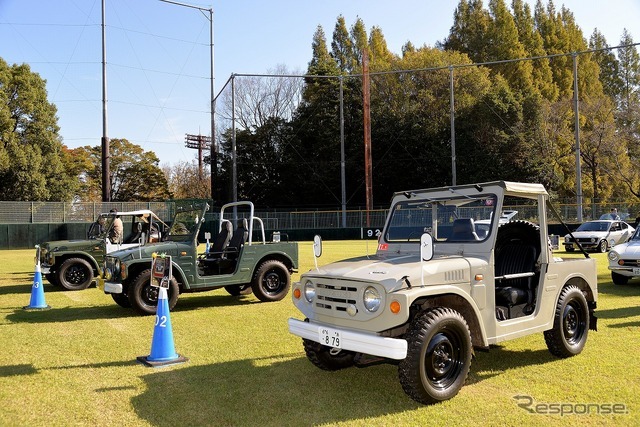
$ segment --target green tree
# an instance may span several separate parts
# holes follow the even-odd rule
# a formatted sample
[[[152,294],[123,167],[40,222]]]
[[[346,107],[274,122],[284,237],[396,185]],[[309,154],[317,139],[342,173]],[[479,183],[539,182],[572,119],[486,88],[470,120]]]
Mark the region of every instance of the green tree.
[[[592,34],[589,41],[589,49],[594,50],[593,57],[595,61],[598,65],[600,70],[599,77],[602,84],[604,93],[610,97],[617,103],[621,95],[623,82],[620,76],[619,64],[615,54],[609,47],[603,34],[596,28]]]
[[[69,173],[64,163],[65,157],[64,146],[59,135],[55,105],[48,102],[45,81],[26,64],[10,66],[0,57],[0,200],[20,200],[69,201],[78,185],[76,178]]]
[[[110,162],[109,166],[111,187],[110,192],[112,201],[152,201],[165,200],[171,197],[168,187],[167,178],[159,166],[159,159],[153,152],[144,150],[139,146],[124,139],[110,139]],[[102,161],[101,146],[86,146],[80,148],[90,160],[91,167],[81,174],[87,192],[87,196],[94,201],[100,200],[102,171]]]
[[[488,34],[491,23],[491,18],[488,12],[484,9],[482,0],[461,0],[454,13],[454,22],[451,28],[448,36],[441,45],[446,50],[453,50],[465,53],[469,55],[473,62],[478,63],[486,62],[490,59],[487,51],[489,44]]]

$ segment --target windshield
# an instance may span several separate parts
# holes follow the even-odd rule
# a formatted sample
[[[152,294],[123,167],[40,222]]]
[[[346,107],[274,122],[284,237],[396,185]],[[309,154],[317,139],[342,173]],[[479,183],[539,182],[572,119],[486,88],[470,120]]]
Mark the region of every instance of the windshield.
[[[426,232],[430,233],[437,242],[473,242],[485,240],[489,235],[491,228],[490,220],[495,212],[497,196],[491,194],[475,197],[459,196],[448,199],[432,200],[408,200],[400,202],[394,206],[384,237],[387,242],[419,242],[422,234]],[[485,223],[476,224],[477,220]]]
[[[168,240],[183,242],[192,240],[195,233],[197,233],[201,215],[203,210],[199,209],[197,210],[192,210],[180,212],[176,214],[168,235]]]
[[[576,231],[608,231],[610,227],[611,223],[603,221],[594,221],[590,222],[584,223],[579,226]]]

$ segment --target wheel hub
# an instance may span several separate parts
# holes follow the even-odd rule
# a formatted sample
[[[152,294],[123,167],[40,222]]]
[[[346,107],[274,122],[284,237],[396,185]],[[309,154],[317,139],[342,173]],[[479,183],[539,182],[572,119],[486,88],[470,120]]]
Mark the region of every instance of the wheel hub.
[[[432,338],[427,349],[425,360],[426,375],[437,387],[447,387],[450,382],[454,381],[456,376],[457,356],[457,351],[455,346],[446,334],[440,333]]]

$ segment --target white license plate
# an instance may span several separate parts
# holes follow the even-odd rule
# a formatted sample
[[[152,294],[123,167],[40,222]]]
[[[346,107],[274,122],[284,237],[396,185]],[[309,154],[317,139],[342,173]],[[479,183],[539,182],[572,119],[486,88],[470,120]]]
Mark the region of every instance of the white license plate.
[[[336,348],[342,348],[341,337],[340,331],[325,327],[319,327],[318,331],[319,333],[319,340],[321,344],[331,347]]]
[[[633,274],[636,275],[640,275],[640,267],[634,267],[633,270]]]

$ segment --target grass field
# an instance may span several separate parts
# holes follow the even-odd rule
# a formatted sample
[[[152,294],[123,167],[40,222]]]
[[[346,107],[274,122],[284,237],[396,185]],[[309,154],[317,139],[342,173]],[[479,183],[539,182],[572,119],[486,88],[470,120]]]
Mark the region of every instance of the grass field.
[[[223,290],[200,294],[182,295],[171,317],[176,351],[190,359],[187,363],[167,368],[148,368],[136,362],[136,357],[149,354],[154,325],[154,317],[140,317],[120,307],[94,287],[79,292],[63,292],[45,283],[45,298],[52,309],[38,312],[22,310],[29,302],[34,269],[33,250],[0,251],[0,425],[127,425],[295,426],[318,425],[392,426],[439,425],[497,425],[501,426],[552,425],[640,425],[640,280],[625,286],[613,286],[606,265],[606,254],[594,254],[599,270],[598,332],[591,331],[583,354],[569,359],[557,359],[547,351],[542,334],[507,342],[487,352],[477,352],[466,384],[454,399],[431,407],[417,404],[405,395],[397,379],[397,369],[393,364],[331,372],[320,371],[305,359],[300,340],[287,332],[287,318],[300,316],[289,297],[278,303],[259,303],[255,296],[231,297]],[[325,241],[321,263],[366,253],[365,241],[337,242]],[[300,243],[301,273],[313,267],[311,242]],[[526,402],[539,413],[531,413],[522,407]],[[557,415],[560,409],[574,414]],[[373,252],[375,243],[370,243],[368,250]]]

